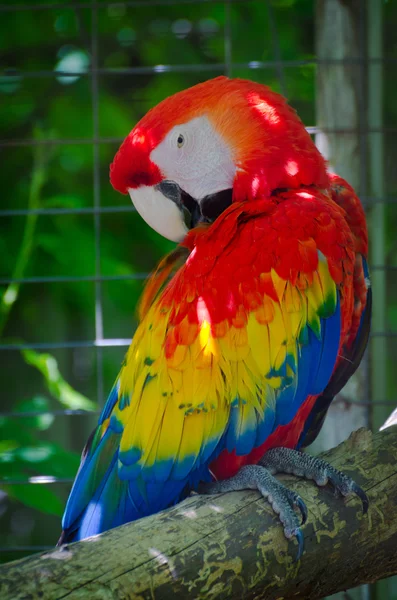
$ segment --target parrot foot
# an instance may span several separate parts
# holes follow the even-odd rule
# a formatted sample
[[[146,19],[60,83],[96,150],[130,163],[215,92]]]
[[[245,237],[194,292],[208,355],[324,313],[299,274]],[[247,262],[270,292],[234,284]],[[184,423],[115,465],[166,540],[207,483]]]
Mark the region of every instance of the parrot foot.
[[[369,501],[366,494],[359,485],[355,483],[352,479],[322,459],[305,454],[296,450],[283,447],[274,448],[266,452],[258,464],[264,467],[273,475],[276,473],[288,473],[314,480],[318,486],[324,486],[329,482],[334,488],[336,493],[346,497],[354,492],[361,500],[364,514],[368,511]]]
[[[289,539],[296,537],[298,544],[298,550],[296,560],[299,560],[303,552],[304,541],[302,532],[300,528],[307,520],[307,509],[305,504],[301,497],[296,493],[290,490],[280,483],[265,467],[257,465],[248,465],[241,468],[237,475],[229,479],[208,483],[202,483],[199,488],[199,493],[208,494],[212,494],[249,489],[257,489],[262,495],[271,505],[275,513],[279,515],[279,519],[283,525],[285,537]],[[301,519],[295,511],[295,507],[300,511]]]

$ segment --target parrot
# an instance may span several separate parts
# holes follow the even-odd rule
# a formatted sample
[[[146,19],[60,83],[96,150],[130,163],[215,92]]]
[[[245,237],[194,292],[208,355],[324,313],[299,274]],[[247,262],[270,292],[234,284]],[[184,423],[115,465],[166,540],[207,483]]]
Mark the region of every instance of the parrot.
[[[318,486],[331,485],[340,496],[357,495],[367,513],[369,498],[356,482],[324,460],[302,452],[318,435],[331,402],[358,367],[369,339],[371,311],[371,291],[367,259],[368,242],[365,214],[355,191],[344,179],[331,172],[297,114],[282,96],[260,83],[220,76],[179,92],[150,109],[123,141],[110,167],[110,182],[116,191],[129,195],[138,213],[154,231],[178,244],[149,277],[139,305],[139,324],[97,424],[82,453],[81,463],[63,515],[61,543],[80,540],[175,505],[193,492],[212,494],[244,489],[257,489],[278,514],[287,540],[296,538],[299,559],[304,549],[302,527],[308,517],[304,500],[274,477],[283,472],[314,480]]]

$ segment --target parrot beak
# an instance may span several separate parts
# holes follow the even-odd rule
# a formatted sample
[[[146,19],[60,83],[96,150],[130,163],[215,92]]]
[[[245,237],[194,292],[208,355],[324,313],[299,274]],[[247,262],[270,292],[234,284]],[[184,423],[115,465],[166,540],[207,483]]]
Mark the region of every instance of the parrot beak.
[[[156,186],[162,193],[167,198],[176,204],[179,208],[183,216],[183,220],[188,229],[192,229],[201,223],[211,223],[227,208],[232,204],[232,189],[228,189],[212,194],[206,196],[198,201],[183,190],[175,181],[165,180]]]
[[[128,188],[129,195],[138,212],[147,223],[157,232],[172,241],[181,242],[188,231],[201,223],[212,223],[232,202],[232,190],[228,189],[206,196],[200,200],[196,200],[186,192],[175,182],[171,180],[164,180],[153,186],[142,185],[136,188]]]
[[[173,202],[179,208],[182,218],[187,230],[191,229],[201,222],[205,222],[201,214],[198,202],[188,194],[182,190],[176,182],[168,180],[164,180],[155,187],[165,196],[165,197]]]

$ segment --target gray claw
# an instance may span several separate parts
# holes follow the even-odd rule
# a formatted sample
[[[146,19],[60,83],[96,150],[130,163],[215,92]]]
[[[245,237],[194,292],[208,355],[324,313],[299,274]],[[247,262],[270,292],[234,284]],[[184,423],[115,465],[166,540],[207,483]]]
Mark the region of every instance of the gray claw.
[[[369,504],[368,498],[365,492],[349,477],[322,459],[308,455],[292,449],[280,447],[269,450],[260,461],[260,464],[267,468],[273,473],[283,472],[292,474],[314,480],[320,486],[325,486],[328,482],[332,484],[337,492],[344,496],[354,493],[359,497],[362,502],[364,515],[367,512]]]
[[[298,554],[297,561],[302,556],[304,541],[300,528],[306,521],[307,517],[307,509],[305,504],[301,497],[296,493],[290,490],[283,485],[275,478],[269,472],[265,467],[257,465],[249,465],[241,468],[237,475],[227,480],[220,481],[207,484],[201,484],[199,489],[201,493],[218,493],[244,489],[256,489],[261,493],[264,498],[268,500],[283,525],[285,535],[288,540],[295,536],[298,542]],[[294,509],[298,508],[300,512],[300,518]]]

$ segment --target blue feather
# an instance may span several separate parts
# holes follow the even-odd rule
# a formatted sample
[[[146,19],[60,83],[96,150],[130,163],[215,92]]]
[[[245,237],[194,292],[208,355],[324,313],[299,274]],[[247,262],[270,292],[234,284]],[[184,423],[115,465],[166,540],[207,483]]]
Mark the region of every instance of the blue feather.
[[[255,440],[254,447],[257,447],[263,444],[268,436],[270,435],[274,428],[275,418],[275,412],[273,406],[267,406],[264,412],[264,416],[261,420],[258,414],[258,422],[256,432],[256,436]]]
[[[109,460],[113,464],[117,457],[118,448],[120,440],[120,436],[116,435],[109,429],[108,429],[93,451],[89,450],[87,455],[81,465],[77,475],[70,495],[66,507],[62,522],[63,529],[69,529],[82,513],[90,500],[92,498],[109,474]]]
[[[309,394],[315,395],[321,393],[325,388],[328,383],[334,369],[340,344],[341,324],[341,315],[339,293],[337,293],[337,303],[335,313],[331,316],[321,320],[322,340],[320,355],[320,359],[317,370],[314,372],[314,376],[309,389]]]
[[[241,403],[239,410],[239,428],[236,441],[235,442],[235,451],[237,456],[242,456],[250,453],[254,446],[257,433],[257,417],[256,410],[252,404],[245,403]]]
[[[274,427],[287,424],[292,420],[308,395],[320,394],[326,387],[330,379],[336,363],[340,340],[341,324],[341,315],[339,293],[334,314],[329,317],[320,319],[321,329],[321,335],[320,340],[310,328],[308,328],[307,344],[300,346],[296,382],[296,387],[292,385],[279,392],[276,404],[276,417]]]
[[[119,378],[118,377],[109,395],[106,403],[100,415],[98,423],[101,424],[108,418],[109,418],[118,400],[118,395],[120,384]]]

